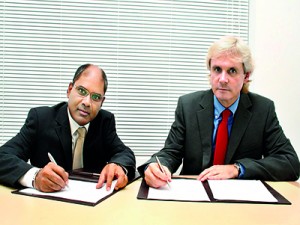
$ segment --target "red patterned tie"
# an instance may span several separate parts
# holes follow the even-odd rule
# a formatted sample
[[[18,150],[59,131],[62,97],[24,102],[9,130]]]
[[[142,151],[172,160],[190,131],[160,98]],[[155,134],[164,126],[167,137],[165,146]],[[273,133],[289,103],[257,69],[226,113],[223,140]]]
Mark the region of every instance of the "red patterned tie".
[[[228,109],[225,109],[222,113],[222,120],[219,125],[216,136],[216,144],[215,148],[213,165],[224,165],[225,157],[227,149],[228,139],[228,119],[231,113],[232,112]]]

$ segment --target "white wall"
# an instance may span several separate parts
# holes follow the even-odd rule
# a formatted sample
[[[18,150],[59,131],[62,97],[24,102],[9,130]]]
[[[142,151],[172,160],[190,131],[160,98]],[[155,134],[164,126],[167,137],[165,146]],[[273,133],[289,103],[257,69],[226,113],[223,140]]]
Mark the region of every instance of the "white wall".
[[[300,133],[297,129],[300,125],[300,102],[299,98],[300,80],[300,30],[299,26],[300,16],[299,10],[300,8],[300,1],[296,0],[250,0],[250,30],[249,43],[255,58],[256,67],[252,78],[253,82],[250,86],[250,90],[270,98],[274,101],[277,113],[280,123],[284,130],[286,135],[291,141],[299,156],[300,156]]]

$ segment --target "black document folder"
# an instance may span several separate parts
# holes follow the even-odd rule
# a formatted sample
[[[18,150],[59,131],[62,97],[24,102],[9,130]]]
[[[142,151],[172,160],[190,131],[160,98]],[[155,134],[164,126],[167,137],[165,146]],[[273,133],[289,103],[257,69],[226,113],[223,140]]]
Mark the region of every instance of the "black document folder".
[[[184,200],[184,198],[179,199],[181,200],[174,199],[154,198],[149,198],[149,195],[148,197],[150,187],[146,184],[145,180],[143,179],[141,183],[137,198],[143,200],[155,200],[176,201],[182,201],[203,202],[209,202],[214,203],[218,202],[227,203],[244,203],[265,204],[277,204],[290,205],[291,203],[283,196],[264,181],[261,181],[267,190],[277,201],[272,202],[266,201],[241,200],[237,200],[237,199],[233,200],[227,199],[218,199],[214,198],[214,195],[208,182],[207,181],[203,182],[202,183],[209,200]],[[172,180],[177,179],[184,179],[182,178],[172,178]],[[171,190],[173,185],[171,181]],[[186,179],[192,179],[190,178],[183,178]]]
[[[14,194],[17,194],[35,197],[66,202],[79,204],[91,206],[95,206],[96,205],[118,192],[119,191],[113,190],[108,193],[100,193],[98,196],[96,195],[91,198],[90,197],[84,198],[75,198],[71,196],[66,192],[66,194],[62,193],[61,195],[56,195],[52,193],[48,193],[38,192],[35,190],[31,188],[25,188],[17,190],[11,192]],[[77,171],[73,171],[69,172],[69,182],[75,185],[77,184],[84,185],[81,187],[86,187],[94,189],[96,189],[96,183],[98,182],[99,176],[99,175],[84,171],[80,170],[75,170]],[[135,176],[130,179],[128,183],[129,184],[140,177],[140,175],[136,172]],[[71,192],[72,190],[76,195],[76,190],[72,188]],[[63,192],[63,189],[62,191],[59,192]]]

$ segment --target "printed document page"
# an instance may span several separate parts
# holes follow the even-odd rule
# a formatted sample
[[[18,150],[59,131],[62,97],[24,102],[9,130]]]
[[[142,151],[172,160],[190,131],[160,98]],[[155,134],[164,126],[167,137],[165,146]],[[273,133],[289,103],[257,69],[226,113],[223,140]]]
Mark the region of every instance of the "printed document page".
[[[90,182],[73,180],[69,179],[68,187],[58,192],[54,192],[50,193],[41,192],[33,188],[27,188],[19,191],[22,193],[26,193],[27,194],[44,196],[57,197],[67,199],[87,202],[94,203],[98,202],[101,199],[112,193],[116,184],[117,180],[113,180],[111,188],[108,192],[106,189],[106,184],[101,188],[100,189],[96,189],[96,183],[94,182]]]
[[[272,202],[278,202],[276,198],[272,195],[262,182],[258,180],[240,180],[231,179],[227,180],[208,180],[208,182],[214,198],[220,200],[238,200],[251,201]]]
[[[192,201],[210,201],[210,200],[207,194],[201,181],[199,181],[195,179],[173,179],[170,183],[171,188],[169,188],[167,184],[166,186],[156,189],[156,188],[149,187],[148,198],[149,199],[173,200]]]

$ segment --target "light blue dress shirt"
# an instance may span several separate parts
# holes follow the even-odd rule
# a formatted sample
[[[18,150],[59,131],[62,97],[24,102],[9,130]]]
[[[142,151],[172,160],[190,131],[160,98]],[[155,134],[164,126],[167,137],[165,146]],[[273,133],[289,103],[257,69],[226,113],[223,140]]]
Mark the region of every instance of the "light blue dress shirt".
[[[226,109],[218,100],[214,94],[214,123],[213,140],[213,147],[212,151],[214,152],[216,141],[216,135],[218,126],[222,119],[222,115],[221,117],[222,112]],[[228,137],[230,137],[232,125],[233,123],[233,119],[239,103],[240,95],[237,100],[228,108],[231,112],[231,114],[229,118],[228,119]],[[240,179],[243,175],[245,171],[245,169],[243,165],[239,163],[240,167],[240,172],[239,177]]]
[[[217,129],[222,119],[222,115],[221,117],[222,112],[226,109],[218,100],[215,95],[214,98],[214,122],[213,141],[213,150],[215,149],[215,145]],[[228,108],[231,112],[231,114],[228,119],[228,138],[230,135],[233,122],[234,115],[237,109],[240,97],[238,97],[238,99]]]

